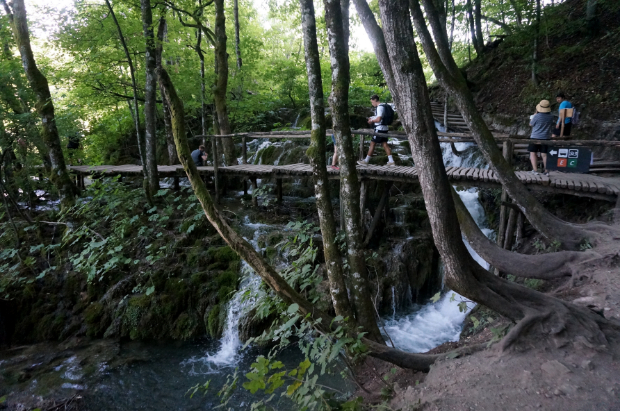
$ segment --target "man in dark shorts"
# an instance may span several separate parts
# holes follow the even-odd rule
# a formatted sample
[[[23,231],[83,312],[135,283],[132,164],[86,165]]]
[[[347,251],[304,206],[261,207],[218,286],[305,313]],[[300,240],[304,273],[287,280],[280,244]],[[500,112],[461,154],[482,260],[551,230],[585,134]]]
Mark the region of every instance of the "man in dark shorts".
[[[371,97],[371,103],[376,109],[376,116],[368,118],[368,124],[373,125],[375,129],[375,134],[371,141],[368,153],[365,159],[358,161],[358,165],[368,165],[376,144],[382,144],[385,151],[388,156],[388,160],[387,167],[395,166],[395,163],[391,154],[391,150],[388,144],[388,138],[379,135],[388,133],[388,126],[383,124],[382,125],[382,120],[385,107],[381,106],[380,99],[376,94]]]
[[[530,124],[532,128],[531,139],[540,140],[549,140],[554,123],[553,115],[551,113],[550,104],[548,100],[542,100],[536,107],[536,113],[531,117]],[[538,163],[537,153],[540,153],[543,160],[544,170],[544,174],[548,175],[546,168],[548,146],[541,144],[528,144],[528,150],[530,153],[530,158],[533,169],[531,173],[538,174],[537,161]]]
[[[557,137],[561,138],[570,136],[571,132],[572,125],[573,107],[571,102],[567,100],[565,95],[563,92],[559,92],[556,97],[556,101],[560,104],[558,112],[558,120],[554,130],[553,131],[552,137]]]
[[[206,165],[207,158],[207,154],[205,150],[205,146],[204,145],[200,145],[198,149],[193,151],[191,154],[192,159],[197,168]]]

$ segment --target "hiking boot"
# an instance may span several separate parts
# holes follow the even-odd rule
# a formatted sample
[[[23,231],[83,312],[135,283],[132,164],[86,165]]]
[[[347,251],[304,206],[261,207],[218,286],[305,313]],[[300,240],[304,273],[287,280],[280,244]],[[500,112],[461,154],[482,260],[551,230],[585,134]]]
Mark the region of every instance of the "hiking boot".
[[[385,165],[388,167],[393,167],[395,166],[395,162],[391,161],[392,162],[389,162]]]
[[[357,161],[357,163],[358,165],[367,166],[369,163],[364,160],[361,160]]]

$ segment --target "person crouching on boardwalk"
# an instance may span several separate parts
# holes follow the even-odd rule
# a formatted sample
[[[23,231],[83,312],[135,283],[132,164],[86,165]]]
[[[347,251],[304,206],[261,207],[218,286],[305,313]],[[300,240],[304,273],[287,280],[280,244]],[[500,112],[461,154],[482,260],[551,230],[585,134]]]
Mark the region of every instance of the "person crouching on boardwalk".
[[[373,95],[371,98],[371,105],[376,108],[376,116],[368,118],[368,124],[373,125],[375,130],[375,134],[372,138],[369,150],[365,159],[358,161],[358,165],[368,165],[376,144],[382,144],[385,151],[388,156],[388,160],[387,167],[395,166],[395,163],[391,154],[391,150],[388,144],[388,138],[377,134],[388,134],[388,125],[382,120],[384,119],[385,105],[380,104],[380,99],[378,95]]]
[[[536,107],[536,113],[530,117],[530,125],[532,128],[531,139],[538,140],[549,140],[554,126],[554,119],[551,110],[549,100],[542,100]],[[544,174],[548,176],[548,172],[546,169],[548,146],[543,144],[528,144],[528,150],[530,153],[530,158],[533,169],[531,173],[538,174],[537,161],[538,163],[537,153],[541,153],[542,161],[543,159]]]

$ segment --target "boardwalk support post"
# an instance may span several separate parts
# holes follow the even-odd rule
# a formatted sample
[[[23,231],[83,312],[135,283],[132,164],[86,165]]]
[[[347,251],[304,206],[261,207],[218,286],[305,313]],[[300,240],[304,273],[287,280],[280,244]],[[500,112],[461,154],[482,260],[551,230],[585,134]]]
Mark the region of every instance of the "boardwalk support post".
[[[277,200],[278,204],[282,204],[283,198],[282,179],[277,177],[276,182],[277,196]]]
[[[212,161],[213,163],[214,177],[215,201],[217,203],[219,203],[220,199],[219,189],[218,156],[216,137],[212,137],[211,140],[213,157]]]
[[[256,194],[257,186],[257,178],[255,177],[250,177],[251,182],[252,186],[252,203],[254,207],[258,207],[258,198]]]
[[[362,247],[366,248],[370,242],[376,228],[379,224],[383,211],[389,209],[389,192],[392,185],[392,182],[389,181],[385,183],[383,193],[374,215],[372,222]],[[386,225],[387,223],[387,212],[386,214]]]
[[[362,160],[365,158],[364,146],[365,140],[364,142],[365,138],[364,135],[360,134],[359,136],[360,140],[359,151],[359,159]]]
[[[368,181],[364,179],[361,179],[360,184],[360,204],[361,220],[362,228],[364,225],[364,214],[366,199],[367,199]]]
[[[247,147],[246,136],[242,136],[242,164],[247,164]],[[247,180],[246,178],[242,178],[243,184],[243,188],[244,196],[247,196],[248,190]]]
[[[499,229],[498,232],[497,243],[500,247],[504,247],[505,238],[507,211],[506,206],[502,205],[501,204],[500,211]],[[503,142],[503,157],[507,160],[509,164],[512,164],[512,160],[514,145],[512,142],[507,140]],[[502,204],[508,201],[508,196],[506,190],[502,188],[501,201]]]
[[[178,175],[175,175],[174,178],[174,183],[173,188],[176,192],[177,191],[180,189],[180,179]]]

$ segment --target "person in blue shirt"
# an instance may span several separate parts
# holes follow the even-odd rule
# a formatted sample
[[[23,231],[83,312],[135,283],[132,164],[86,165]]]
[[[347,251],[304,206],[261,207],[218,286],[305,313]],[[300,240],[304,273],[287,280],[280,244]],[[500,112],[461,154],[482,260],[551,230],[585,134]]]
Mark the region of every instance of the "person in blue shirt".
[[[561,137],[570,136],[571,132],[572,124],[572,111],[573,107],[570,101],[566,100],[566,96],[563,92],[559,92],[556,96],[556,101],[560,104],[559,109],[559,116],[558,121],[553,132],[552,137]]]
[[[204,145],[200,145],[198,149],[193,151],[191,154],[192,159],[197,167],[200,167],[206,165],[207,157],[207,155],[206,150]]]
[[[551,113],[550,101],[546,100],[541,100],[539,104],[537,105],[535,114],[530,117],[530,125],[532,128],[532,132],[530,138],[534,140],[531,144],[528,145],[528,151],[530,154],[530,160],[533,168],[532,173],[534,174],[538,174],[538,160],[537,153],[540,153],[543,161],[543,173],[548,176],[548,172],[546,169],[547,155],[549,146],[542,144],[537,144],[533,142],[536,141],[549,140],[552,130],[555,124],[553,116]]]

